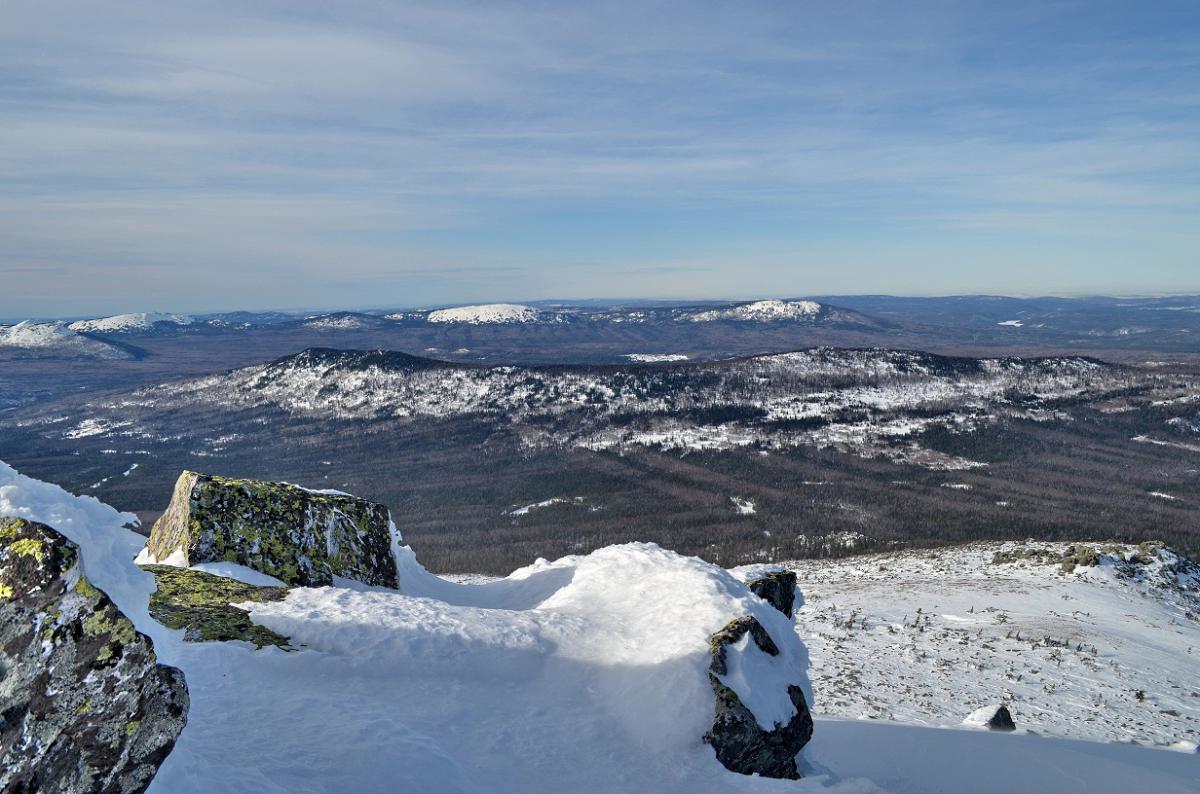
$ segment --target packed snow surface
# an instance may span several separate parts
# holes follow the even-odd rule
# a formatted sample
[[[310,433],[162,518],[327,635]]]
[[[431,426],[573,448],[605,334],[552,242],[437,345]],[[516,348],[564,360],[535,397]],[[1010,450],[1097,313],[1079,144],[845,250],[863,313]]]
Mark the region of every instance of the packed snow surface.
[[[1133,546],[1098,544],[1095,549],[1107,549],[1098,566],[1081,566],[1066,574],[1057,563],[1068,543],[980,543],[964,547],[787,563],[797,574],[803,598],[795,623],[810,653],[817,714],[849,718],[867,718],[945,727],[956,726],[980,706],[1007,704],[1019,728],[1057,737],[1163,746],[1200,739],[1200,568],[1184,564],[1168,550],[1152,552]],[[1019,555],[1024,549],[1047,550],[1052,555],[993,563],[998,555]]]
[[[99,340],[80,335],[70,327],[60,322],[39,323],[24,321],[12,326],[0,326],[0,348],[16,348],[43,354],[62,354],[105,359],[126,359],[132,357],[130,353]]]
[[[489,324],[523,323],[538,321],[538,311],[528,306],[504,303],[467,306],[438,310],[428,313],[427,322],[442,323]]]
[[[692,321],[699,322],[721,320],[767,321],[805,319],[814,317],[820,313],[822,306],[817,302],[805,300],[797,301],[786,301],[775,299],[770,299],[740,305],[725,309],[718,309],[696,313],[691,317]]]
[[[70,324],[70,329],[77,331],[107,333],[152,329],[156,323],[164,323],[178,325],[191,325],[194,321],[193,317],[181,314],[145,312],[116,315],[103,318],[78,321]]]
[[[777,660],[732,654],[729,677],[763,724],[787,717],[788,711],[769,684],[806,667],[805,648],[788,619],[751,594],[729,571],[646,544],[626,544],[552,562],[541,560],[499,581],[459,585],[425,572],[407,547],[394,548],[401,572],[401,592],[361,587],[295,588],[280,602],[246,605],[256,622],[292,637],[295,653],[232,642],[190,644],[148,617],[146,605],[154,579],[130,562],[145,539],[123,527],[134,516],[23,476],[0,462],[0,512],[47,522],[81,545],[85,571],[154,642],[160,660],[184,669],[192,702],[186,729],[151,786],[150,792],[562,792],[923,792],[1195,792],[1196,757],[1135,747],[822,719],[801,759],[806,778],[794,783],[727,773],[699,738],[712,718],[712,694],[706,679],[707,636],[738,614],[754,614],[782,650]]]

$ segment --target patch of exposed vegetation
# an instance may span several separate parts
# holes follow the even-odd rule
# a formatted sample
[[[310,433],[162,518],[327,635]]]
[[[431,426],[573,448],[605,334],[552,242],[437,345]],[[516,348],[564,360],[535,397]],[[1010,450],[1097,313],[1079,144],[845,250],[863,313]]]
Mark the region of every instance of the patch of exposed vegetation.
[[[290,639],[252,622],[248,612],[231,604],[242,602],[264,602],[282,600],[288,592],[287,587],[260,587],[199,571],[160,565],[142,566],[155,576],[158,590],[150,596],[149,609],[151,616],[168,627],[185,630],[184,640],[192,642],[239,640],[253,643],[258,649],[268,644],[291,650]]]

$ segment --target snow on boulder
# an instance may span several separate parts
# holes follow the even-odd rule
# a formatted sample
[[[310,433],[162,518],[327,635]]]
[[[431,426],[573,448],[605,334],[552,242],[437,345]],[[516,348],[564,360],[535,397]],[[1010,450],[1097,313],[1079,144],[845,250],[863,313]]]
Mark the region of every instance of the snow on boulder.
[[[394,529],[386,506],[345,494],[313,491],[290,484],[230,478],[184,471],[178,480],[169,506],[154,525],[148,542],[136,561],[143,565],[159,564],[186,567],[197,563],[232,562],[269,575],[290,585],[311,586],[331,585],[337,576],[371,585],[398,586],[396,561],[392,550]]]
[[[779,648],[754,616],[744,616],[729,623],[712,637],[709,678],[716,700],[716,712],[712,727],[703,739],[715,749],[719,761],[731,771],[776,778],[799,779],[795,757],[813,735],[813,721],[802,689],[788,677],[789,670],[774,663],[780,655]]]
[[[1016,730],[1016,726],[1008,707],[1002,704],[982,707],[969,714],[962,724],[973,727],[984,728],[995,731],[1010,732]]]
[[[792,623],[718,566],[646,543],[629,543],[551,562],[541,560],[501,580],[475,585],[457,585],[426,572],[407,548],[400,549],[401,592],[298,588],[282,600],[240,604],[255,623],[290,638],[296,647],[355,660],[393,678],[435,679],[439,685],[407,687],[397,694],[414,723],[444,739],[469,768],[503,768],[508,790],[741,791],[740,776],[724,774],[713,753],[741,761],[736,771],[795,776],[795,757],[812,727],[808,712],[807,655]],[[752,649],[734,639],[714,645],[714,635],[736,621],[753,621],[758,640]],[[447,713],[464,715],[443,730]],[[718,646],[724,667],[713,670]],[[722,701],[715,698],[713,680],[721,685]]]
[[[425,319],[432,323],[498,324],[535,322],[539,319],[537,309],[525,305],[499,303],[458,307],[431,311]]]
[[[80,570],[78,547],[50,527],[20,518],[0,518],[0,771],[0,790],[7,792],[142,792],[147,788],[185,725],[190,698],[180,669],[157,664],[152,641],[135,627],[102,591],[93,586]]]

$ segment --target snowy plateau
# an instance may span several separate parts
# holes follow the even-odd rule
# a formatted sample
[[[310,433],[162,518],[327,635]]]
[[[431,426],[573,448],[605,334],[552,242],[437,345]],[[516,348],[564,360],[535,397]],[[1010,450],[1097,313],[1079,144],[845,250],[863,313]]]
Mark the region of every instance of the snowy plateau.
[[[132,359],[131,353],[109,344],[77,333],[75,328],[59,322],[41,323],[24,321],[12,326],[0,326],[0,347],[24,351],[37,355],[57,355],[104,359]]]
[[[359,587],[293,588],[282,601],[242,604],[255,623],[291,636],[295,651],[232,642],[189,643],[148,616],[153,577],[132,564],[145,539],[125,528],[135,517],[24,476],[0,462],[0,513],[46,522],[80,545],[85,573],[153,640],[160,660],[185,671],[192,703],[187,726],[150,787],[150,792],[560,792],[564,791],[693,792],[1195,792],[1200,770],[1195,748],[1198,693],[1191,653],[1200,642],[1197,568],[1162,548],[1109,548],[1068,572],[1043,560],[1066,549],[999,545],[792,565],[799,574],[799,614],[795,625],[740,583],[762,568],[727,570],[647,544],[626,544],[552,562],[539,560],[503,579],[458,584],[425,572],[407,547],[392,546],[400,571],[400,590]],[[712,716],[712,693],[705,678],[708,636],[732,617],[755,615],[781,650],[779,657],[740,656],[727,681],[762,720],[786,715],[787,706],[769,695],[785,668],[808,675],[808,695],[818,716],[813,740],[801,754],[802,781],[771,780],[727,773],[699,738]],[[1019,730],[1002,735],[960,725],[977,707],[1007,702]],[[1132,744],[1173,746],[1179,753]]]
[[[539,312],[531,307],[517,304],[485,304],[436,310],[427,314],[426,321],[433,323],[459,323],[480,325],[489,324],[525,323],[539,321]]]
[[[700,312],[691,316],[691,321],[704,322],[723,320],[764,321],[791,320],[816,317],[824,307],[817,302],[805,300],[797,301],[786,301],[775,299],[769,299],[736,306],[730,308]]]
[[[186,315],[156,312],[140,312],[74,322],[70,326],[71,330],[98,333],[117,333],[150,330],[160,323],[180,326],[193,324],[194,318]]]

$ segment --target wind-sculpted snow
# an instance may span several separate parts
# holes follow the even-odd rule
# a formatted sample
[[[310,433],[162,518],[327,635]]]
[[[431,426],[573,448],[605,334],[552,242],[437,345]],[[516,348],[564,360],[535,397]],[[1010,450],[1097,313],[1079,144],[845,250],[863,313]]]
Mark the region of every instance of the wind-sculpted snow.
[[[519,429],[526,444],[534,446],[575,446],[599,450],[630,445],[704,449],[724,449],[759,444],[774,448],[802,444],[854,448],[939,468],[970,468],[973,462],[933,453],[902,449],[882,450],[888,440],[913,435],[933,424],[961,429],[1070,398],[1124,388],[1135,378],[1128,371],[1085,358],[960,360],[910,351],[818,349],[709,364],[589,367],[489,367],[448,364],[398,353],[312,350],[270,364],[142,391],[141,404],[162,409],[191,402],[246,407],[274,406],[296,415],[345,420],[480,417]]]

